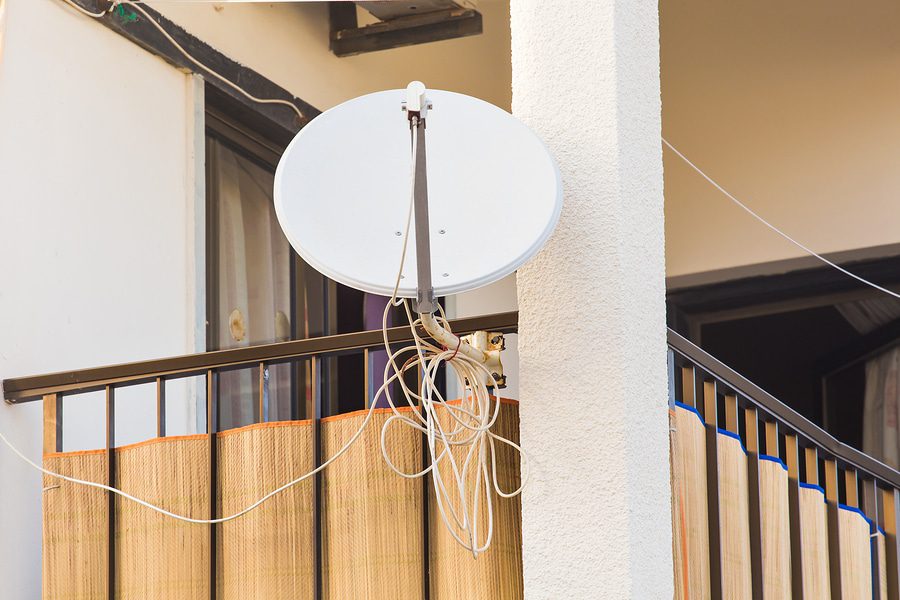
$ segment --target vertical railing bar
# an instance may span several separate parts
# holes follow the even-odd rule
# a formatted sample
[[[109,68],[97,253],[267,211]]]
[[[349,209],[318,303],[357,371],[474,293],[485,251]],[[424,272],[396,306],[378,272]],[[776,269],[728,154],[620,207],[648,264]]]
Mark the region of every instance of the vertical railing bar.
[[[858,481],[857,470],[849,468],[844,471],[845,485],[845,505],[855,508],[859,508],[860,506],[858,491]]]
[[[371,400],[370,397],[370,351],[367,347],[363,352],[363,372],[364,394],[364,409],[368,409]]]
[[[49,394],[43,396],[43,417],[44,421],[43,438],[43,453],[46,454],[57,452],[62,452],[62,421],[63,417],[62,402],[62,394]]]
[[[710,584],[711,596],[712,600],[723,600],[721,553],[720,513],[719,500],[718,461],[718,431],[716,385],[714,381],[701,381],[701,375],[694,370],[694,389],[702,385],[703,412],[705,421],[707,472],[708,507]]]
[[[738,408],[737,397],[731,394],[726,394],[725,399],[725,409],[726,429],[732,433],[739,434],[738,415]]]
[[[320,600],[323,596],[323,576],[324,572],[323,563],[322,517],[323,503],[323,476],[320,471],[314,476],[313,483],[313,558],[314,596],[315,600]],[[321,360],[314,355],[310,360],[311,368],[313,421],[312,426],[312,444],[314,468],[318,468],[322,459],[321,428],[322,409]]]
[[[767,421],[765,424],[765,454],[773,457],[780,458],[779,443],[779,434],[777,421]]]
[[[267,402],[266,393],[266,363],[262,360],[258,366],[258,422],[263,423],[267,421],[267,414],[266,406]]]
[[[427,476],[422,478],[422,587],[422,596],[424,600],[430,600],[430,563],[431,559],[430,552],[430,518],[429,505],[430,501],[429,484],[431,477]],[[428,448],[428,436],[423,432],[421,436],[422,450],[422,464],[423,470],[430,465],[430,454]],[[421,395],[423,380],[422,366],[420,362],[417,370],[418,376],[418,390]],[[420,401],[420,408],[423,418],[425,417],[425,407]]]
[[[752,597],[756,600],[762,600],[764,591],[763,574],[761,499],[759,459],[760,449],[759,419],[756,407],[747,407],[745,411],[745,425],[748,468],[748,484],[750,551],[752,591]],[[726,414],[734,413],[736,422],[737,402],[736,396],[726,395]],[[734,432],[737,433],[737,423],[735,422]]]
[[[208,457],[209,512],[211,520],[217,517],[218,458],[217,435],[219,424],[218,389],[218,373],[211,368],[206,374],[207,386],[207,413]],[[209,600],[215,600],[217,596],[217,555],[218,549],[217,524],[210,524],[208,541],[209,545]]]
[[[162,377],[156,377],[156,397],[157,429],[157,437],[166,437],[166,380]]]
[[[106,484],[111,487],[116,487],[115,440],[115,389],[108,384],[105,388],[106,396]],[[116,514],[115,509],[116,497],[114,493],[107,491],[107,599],[111,600],[115,599],[115,573],[116,569],[115,552],[116,548],[115,543]]]
[[[898,530],[900,518],[900,492],[895,489],[884,489],[882,493],[882,510],[886,542],[886,571],[888,587],[888,599],[893,600],[900,598],[900,536]]]
[[[878,486],[874,479],[863,478],[862,483],[862,490],[861,507],[865,514],[872,522],[873,529],[871,540],[873,600],[886,600],[881,597],[881,578],[880,574],[881,568],[881,563],[877,538],[874,534],[878,533],[878,529],[880,521],[879,517]]]
[[[305,362],[301,362],[294,360],[289,363],[291,368],[290,389],[290,420],[296,420],[300,419],[300,397],[301,393],[300,382],[301,369],[304,368]],[[305,396],[305,385],[303,390]]]
[[[674,408],[677,399],[676,388],[676,376],[675,357],[673,349],[668,347],[667,354],[667,376],[668,384],[669,406],[670,410]]]
[[[785,460],[788,470],[788,493],[791,557],[792,600],[803,600],[804,596],[803,583],[803,551],[800,524],[800,462],[798,440],[796,435],[785,435],[785,449],[786,453]]]
[[[691,366],[684,366],[682,369],[682,384],[683,404],[697,408],[697,402],[695,392],[695,383],[694,368]]]
[[[838,484],[839,472],[837,462],[833,460],[825,460],[825,492],[827,504],[829,556],[829,567],[831,586],[831,600],[842,600],[842,590],[840,561],[841,553],[839,522],[839,506]]]
[[[804,449],[804,455],[806,475],[806,483],[813,485],[820,485],[819,474],[818,452],[815,447],[809,447]]]

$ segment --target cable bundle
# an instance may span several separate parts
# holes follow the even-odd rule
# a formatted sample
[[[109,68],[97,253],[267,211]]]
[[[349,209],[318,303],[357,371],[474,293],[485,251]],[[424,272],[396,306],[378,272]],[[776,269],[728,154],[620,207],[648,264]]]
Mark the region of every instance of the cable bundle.
[[[391,306],[403,306],[411,323],[415,345],[391,354],[385,370],[386,379],[391,369],[402,374],[415,366],[421,374],[421,386],[417,393],[409,388],[402,376],[398,378],[406,404],[417,410],[401,414],[396,408],[388,387],[381,388],[394,414],[382,425],[381,448],[384,460],[395,473],[408,479],[430,475],[434,486],[436,502],[441,519],[455,540],[476,557],[490,546],[493,533],[493,492],[507,499],[521,493],[523,484],[511,492],[504,492],[497,480],[497,443],[507,444],[525,458],[518,444],[491,431],[500,413],[500,397],[492,397],[484,382],[492,376],[482,364],[456,351],[437,347],[418,335],[419,319],[414,320],[406,300],[395,300],[386,307],[385,320]],[[389,429],[394,421],[422,432],[426,437],[430,465],[417,473],[406,473],[397,468],[390,459],[386,441]],[[457,378],[463,396],[458,402],[448,402],[438,389],[435,379],[441,364],[447,365]],[[488,527],[486,532],[478,532],[480,502],[483,497],[486,506]],[[398,355],[415,348],[416,356],[398,369],[396,362]],[[448,482],[440,466],[446,464],[452,477]],[[448,324],[442,315],[440,323],[449,330]],[[473,478],[475,489],[468,489]]]

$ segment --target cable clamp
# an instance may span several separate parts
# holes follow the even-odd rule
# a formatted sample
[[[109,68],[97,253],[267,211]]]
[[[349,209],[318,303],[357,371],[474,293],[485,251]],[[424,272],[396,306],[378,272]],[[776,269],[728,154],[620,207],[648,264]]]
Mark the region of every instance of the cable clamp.
[[[483,364],[492,378],[484,382],[487,386],[502,389],[506,387],[507,381],[501,360],[501,353],[506,347],[504,334],[500,332],[478,331],[460,338],[474,348],[483,352],[488,360]]]

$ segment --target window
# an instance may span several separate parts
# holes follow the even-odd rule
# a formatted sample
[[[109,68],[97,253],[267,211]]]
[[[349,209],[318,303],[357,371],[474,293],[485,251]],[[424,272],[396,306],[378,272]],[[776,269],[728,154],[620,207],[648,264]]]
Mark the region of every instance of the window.
[[[207,177],[207,350],[216,350],[379,328],[385,300],[369,296],[325,278],[296,255],[283,234],[275,214],[273,202],[274,172],[285,142],[259,133],[218,106],[223,100],[213,97],[207,109],[206,169]],[[311,414],[312,382],[310,365],[284,365],[269,366],[263,401],[259,399],[258,371],[245,369],[219,375],[219,426],[222,430],[256,422],[305,418]],[[366,384],[361,356],[340,356],[323,361],[321,387],[326,415],[364,407]],[[377,312],[377,323],[371,318]]]

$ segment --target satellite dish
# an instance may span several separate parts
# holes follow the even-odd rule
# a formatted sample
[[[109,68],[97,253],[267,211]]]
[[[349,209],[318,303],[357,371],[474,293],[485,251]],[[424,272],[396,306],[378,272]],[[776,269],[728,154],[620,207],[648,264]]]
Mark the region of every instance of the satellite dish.
[[[492,283],[514,272],[543,246],[557,223],[561,207],[561,185],[557,166],[539,138],[514,116],[482,100],[449,91],[427,90],[417,81],[409,89],[378,92],[353,99],[324,112],[306,125],[288,145],[275,174],[274,194],[276,214],[290,244],[306,262],[333,280],[366,292],[387,296],[394,292],[411,192],[411,122],[404,108],[407,102],[428,101],[421,108],[427,142],[427,237],[430,241],[432,283],[436,297],[462,292]],[[416,297],[418,284],[415,237],[411,231],[398,296]]]

